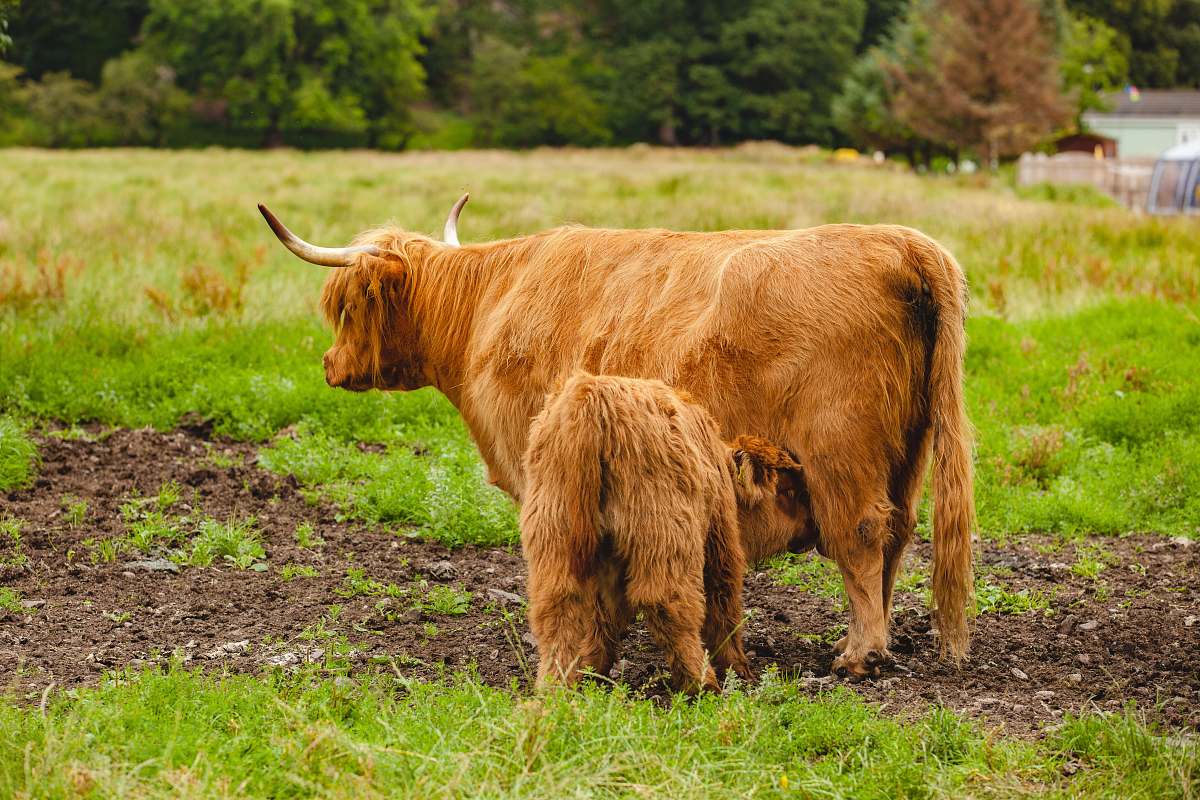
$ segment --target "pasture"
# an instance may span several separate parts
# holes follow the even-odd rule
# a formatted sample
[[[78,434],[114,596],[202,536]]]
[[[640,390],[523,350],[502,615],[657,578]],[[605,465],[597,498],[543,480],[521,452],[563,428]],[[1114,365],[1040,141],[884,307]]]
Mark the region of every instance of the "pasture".
[[[712,153],[653,149],[412,154],[0,150],[0,710],[0,793],[4,796],[726,796],[875,797],[1050,796],[1197,797],[1200,785],[1200,343],[1200,228],[1195,221],[1140,218],[1087,193],[1018,195],[1000,177],[919,177],[898,169],[832,164],[822,154],[761,144]],[[301,237],[335,246],[384,221],[436,234],[452,201],[466,188],[473,194],[458,228],[464,242],[519,235],[566,222],[608,227],[793,228],[829,222],[906,223],[940,240],[958,257],[971,283],[965,394],[977,437],[978,573],[973,655],[960,671],[937,663],[926,609],[929,543],[916,543],[899,586],[893,648],[900,664],[878,681],[843,687],[829,677],[829,645],[844,632],[844,601],[835,567],[814,557],[786,557],[758,567],[747,579],[746,646],[762,682],[687,703],[664,692],[662,663],[643,630],[632,635],[612,686],[534,698],[515,510],[487,481],[456,411],[435,392],[350,394],[325,387],[320,357],[330,339],[315,310],[325,271],[297,261],[276,244],[254,207],[264,201]]]

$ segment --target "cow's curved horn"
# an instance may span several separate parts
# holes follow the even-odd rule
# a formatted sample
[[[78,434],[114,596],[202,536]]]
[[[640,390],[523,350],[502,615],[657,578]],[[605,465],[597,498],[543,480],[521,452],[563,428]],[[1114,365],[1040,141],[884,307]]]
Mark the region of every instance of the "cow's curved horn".
[[[454,205],[450,211],[444,227],[443,240],[448,244],[455,246],[461,246],[457,234],[457,226],[458,218],[462,209],[469,200],[469,193],[464,193]]]
[[[298,257],[311,263],[328,267],[345,267],[353,264],[356,255],[363,253],[371,255],[379,255],[379,249],[372,245],[363,245],[339,248],[330,248],[313,245],[301,239],[294,234],[263,204],[258,204],[258,208],[281,243]]]

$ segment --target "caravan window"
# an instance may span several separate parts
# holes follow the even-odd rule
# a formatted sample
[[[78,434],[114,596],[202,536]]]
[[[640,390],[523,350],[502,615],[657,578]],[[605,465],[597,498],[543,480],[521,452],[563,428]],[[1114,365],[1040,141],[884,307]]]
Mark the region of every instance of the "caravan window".
[[[1152,209],[1169,210],[1178,209],[1178,199],[1182,181],[1185,177],[1191,164],[1183,161],[1162,161],[1159,165],[1159,170],[1152,200]]]

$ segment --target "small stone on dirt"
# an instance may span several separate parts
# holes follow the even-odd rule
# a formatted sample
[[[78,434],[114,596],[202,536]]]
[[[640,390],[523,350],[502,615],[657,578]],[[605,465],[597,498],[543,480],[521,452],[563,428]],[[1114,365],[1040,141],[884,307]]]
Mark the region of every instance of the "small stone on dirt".
[[[616,662],[610,670],[609,676],[614,679],[620,679],[631,664],[627,659],[621,659]]]
[[[1067,675],[1067,679],[1070,683],[1078,685],[1082,682],[1082,673],[1071,673]]]
[[[493,587],[487,590],[489,595],[503,603],[524,604],[524,598],[517,594]]]
[[[1092,631],[1097,629],[1100,625],[1099,621],[1094,620],[1090,620],[1081,624],[1077,627],[1081,631]]]
[[[151,572],[165,572],[178,573],[180,570],[179,565],[167,559],[149,559],[130,562],[124,565],[131,570],[139,570]]]
[[[1059,624],[1057,629],[1059,633],[1066,634],[1070,634],[1077,622],[1077,618],[1075,615],[1067,614]]]
[[[1010,670],[1012,675],[1020,680],[1028,680],[1028,675],[1024,671],[1016,667],[1014,667]]]
[[[1184,624],[1185,627],[1192,627],[1200,623],[1200,616],[1193,616],[1185,617]]]
[[[26,599],[20,601],[20,605],[24,608],[35,609],[45,605],[46,601],[43,599]]]
[[[271,657],[267,659],[267,663],[274,666],[288,666],[297,664],[301,659],[296,652],[285,652]]]
[[[1076,660],[1081,664],[1087,665],[1091,663],[1091,658],[1088,654],[1084,653],[1077,654]]]
[[[523,641],[532,647],[537,648],[537,641],[535,636],[534,638],[533,633],[527,632],[522,637]]]
[[[436,580],[450,580],[457,576],[458,570],[456,566],[451,562],[447,560],[442,560],[430,563],[425,569],[425,572],[432,578]]]
[[[250,648],[250,644],[249,640],[242,640],[240,641],[228,642],[212,649],[204,653],[202,657],[212,660],[228,655],[248,652]]]
[[[1197,541],[1184,536],[1171,537],[1171,543],[1179,547],[1189,548],[1195,545]]]
[[[1051,690],[1040,690],[1035,693],[1035,696],[1039,699],[1046,700],[1055,696],[1055,692]]]

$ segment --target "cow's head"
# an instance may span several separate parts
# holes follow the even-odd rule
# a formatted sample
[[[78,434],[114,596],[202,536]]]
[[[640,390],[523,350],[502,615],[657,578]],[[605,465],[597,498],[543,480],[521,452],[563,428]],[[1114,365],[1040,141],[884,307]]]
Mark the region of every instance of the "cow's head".
[[[429,385],[430,381],[412,312],[412,290],[417,266],[430,256],[432,248],[459,247],[456,227],[459,214],[469,197],[465,193],[451,209],[444,229],[443,244],[422,236],[392,230],[370,235],[365,243],[339,248],[318,247],[298,238],[263,205],[257,206],[274,233],[289,250],[307,262],[335,269],[325,283],[321,299],[322,312],[335,331],[335,341],[323,357],[328,385],[359,392],[370,389],[409,390]]]
[[[789,452],[760,437],[740,436],[730,444],[735,470],[735,485],[742,542],[748,562],[752,563],[774,554],[786,551],[800,553],[819,546],[819,531],[812,513],[808,489],[801,466]]]

